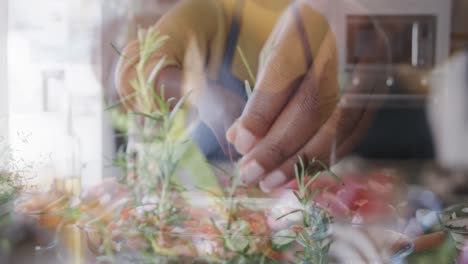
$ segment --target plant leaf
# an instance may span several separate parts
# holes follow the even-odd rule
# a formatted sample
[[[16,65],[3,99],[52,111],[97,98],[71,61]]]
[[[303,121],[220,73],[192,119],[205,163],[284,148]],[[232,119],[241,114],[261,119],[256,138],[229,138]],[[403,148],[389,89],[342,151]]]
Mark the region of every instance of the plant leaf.
[[[242,61],[248,73],[249,77],[251,80],[251,82],[255,84],[256,82],[253,72],[241,48],[239,47],[241,46],[237,46],[237,49],[241,58]]]
[[[283,229],[279,231],[272,236],[272,244],[278,247],[284,246],[289,244],[296,240],[296,234],[293,230],[289,229]]]
[[[132,112],[132,114],[142,116],[155,121],[162,122],[163,120],[163,116],[161,115],[154,115],[141,112]]]
[[[296,197],[298,200],[299,201],[301,201],[303,199],[300,194],[297,190],[294,190],[293,193]]]
[[[152,85],[154,82],[157,75],[160,71],[166,62],[166,60],[167,56],[163,56],[155,66],[152,71],[148,79],[147,80],[147,85]]]
[[[295,210],[294,210],[290,212],[275,219],[276,221],[281,220],[281,219],[293,214],[304,211],[301,209],[297,209]]]
[[[319,172],[321,171],[317,172],[311,177],[310,177],[304,187],[305,189],[309,188],[310,185],[320,176],[321,172]]]
[[[161,112],[166,113],[170,110],[167,109],[169,109],[167,104],[164,100],[165,96],[164,97],[165,88],[163,84],[160,89],[160,95],[159,95],[156,93],[154,93],[154,99],[155,99],[159,109]]]
[[[247,98],[250,98],[252,93],[252,89],[248,81],[246,80],[245,79],[244,85],[247,96]]]
[[[340,184],[345,185],[345,184],[341,178],[337,176],[334,172],[329,169],[327,165],[325,165],[322,161],[318,160],[315,161],[322,166],[324,170],[325,170],[331,174],[334,179],[335,177],[335,181],[336,179]]]
[[[103,110],[108,111],[120,106],[120,105],[125,104],[123,103],[132,99],[136,96],[136,92],[135,92],[131,94],[114,103],[109,106],[108,106]]]
[[[304,175],[303,175],[305,171],[305,163],[303,158],[301,157],[299,157],[300,169],[301,174],[302,178]]]
[[[126,60],[128,60],[128,58],[124,55],[122,53],[117,47],[114,43],[111,42],[110,44],[112,48],[117,55],[122,58]]]
[[[299,186],[301,186],[300,177],[299,170],[297,162],[294,166],[294,169],[296,180]]]
[[[191,94],[193,90],[190,90],[181,98],[172,110],[169,117],[169,120],[173,120],[175,117],[175,116],[187,99]]]

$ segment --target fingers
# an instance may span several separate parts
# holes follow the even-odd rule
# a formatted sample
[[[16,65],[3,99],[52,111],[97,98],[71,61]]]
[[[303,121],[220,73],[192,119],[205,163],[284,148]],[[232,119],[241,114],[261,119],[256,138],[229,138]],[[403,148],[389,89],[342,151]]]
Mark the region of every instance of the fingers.
[[[283,115],[290,111],[298,115],[307,116],[304,111],[298,110],[294,111],[287,105],[264,138],[258,141],[257,145],[245,156],[242,165],[247,184],[253,184],[260,180],[259,187],[266,192],[278,187],[294,176],[294,166],[298,161],[298,155],[307,159],[316,159],[326,162],[334,162],[341,157],[349,153],[365,134],[372,121],[376,111],[382,102],[377,103],[372,100],[372,96],[377,93],[385,93],[381,86],[377,87],[378,79],[365,71],[365,66],[359,65],[353,75],[356,80],[341,99],[339,104],[323,125],[318,118],[320,129],[318,129],[309,121],[309,128],[302,125],[308,122],[306,118],[290,116],[282,119]],[[308,116],[314,117],[321,116],[310,114],[314,112],[327,112],[326,107],[321,106],[310,111]],[[317,94],[302,93],[302,87],[297,93],[313,99]],[[325,97],[319,96],[318,102],[327,105]],[[379,39],[381,51],[385,51],[383,40]],[[322,83],[318,82],[318,90],[320,94]],[[299,103],[294,96],[291,102]],[[361,100],[356,104],[356,97]],[[276,128],[283,127],[283,131]],[[302,122],[297,122],[294,120],[302,120]],[[297,150],[292,150],[300,146]]]
[[[374,117],[375,113],[379,106],[370,101],[358,106],[348,105],[351,98],[359,92],[370,87],[375,87],[375,80],[370,79],[366,82],[362,81],[359,86],[353,87],[350,92],[341,98],[340,102],[330,117],[313,137],[298,151],[296,155],[290,158],[275,170],[266,176],[259,184],[263,191],[268,192],[284,184],[289,178],[293,177],[294,166],[298,161],[298,156],[320,160],[326,163],[336,160],[349,153],[365,134]]]
[[[140,56],[139,41],[133,41],[125,47],[116,69],[115,81],[117,90],[123,104],[127,110],[129,109],[139,111],[138,107],[136,104],[138,97],[141,96],[135,88],[131,86],[131,82],[137,79],[136,63],[140,60]],[[179,67],[174,66],[169,63],[167,63],[160,71],[154,83],[155,89],[159,94],[161,87],[165,86],[165,94],[166,100],[173,97],[178,98],[181,92],[182,72]],[[154,56],[147,64],[144,70],[144,74],[149,77],[154,68],[160,63],[159,56]]]
[[[237,130],[236,128],[238,124],[238,120],[234,121],[236,122],[233,122],[232,126],[227,130],[226,134],[226,138],[228,142],[235,142],[237,135]]]
[[[296,153],[302,144],[306,143],[311,136],[317,131],[320,125],[320,117],[317,90],[317,85],[314,77],[307,77],[301,85],[298,91],[279,116],[267,134],[242,160],[241,164],[242,178],[246,184],[251,184],[258,181],[264,174],[270,172],[278,164],[282,163]],[[248,171],[252,164],[258,164],[259,170],[255,171]],[[244,172],[242,168],[246,168]]]
[[[280,186],[293,176],[294,167],[298,160],[298,156],[305,157],[308,159],[315,159],[323,161],[325,163],[332,163],[347,154],[359,141],[366,131],[374,116],[375,110],[371,109],[367,109],[363,111],[347,109],[342,107],[338,107],[332,116],[320,130],[302,149],[298,151],[298,155],[291,158],[282,164],[279,168],[268,175],[259,184],[263,191],[268,192]]]
[[[208,42],[205,40],[211,40],[216,43],[222,41],[217,37],[218,27],[225,25],[222,6],[216,1],[206,0],[208,1],[182,1],[162,17],[158,21],[152,28],[154,32],[159,32],[159,36],[168,36],[167,40],[154,53],[150,58],[147,58],[144,68],[144,73],[145,77],[149,77],[154,69],[158,65],[161,71],[154,79],[159,81],[161,73],[166,68],[170,66],[181,68],[187,66],[182,64],[189,44],[192,40],[196,42],[200,49],[204,63],[208,49]],[[136,40],[130,43],[123,51],[117,67],[115,80],[118,91],[124,105],[128,108],[134,110],[138,107],[136,97],[135,90],[130,83],[137,78],[136,67],[140,62],[140,42]],[[160,66],[162,58],[166,58]],[[173,94],[181,94],[178,90]],[[181,88],[179,83],[176,88]],[[167,87],[167,91],[172,90]],[[197,10],[201,12],[193,12]],[[146,94],[142,97],[146,98]]]
[[[272,85],[273,80],[262,79],[259,83],[259,85],[250,98],[241,116],[236,124],[235,130],[235,137],[233,142],[236,148],[240,153],[245,154],[249,152],[253,148],[260,138],[264,137],[279,114],[284,107],[293,92],[293,89],[300,84],[300,78],[292,80],[282,88],[278,88],[278,86]],[[277,91],[271,91],[267,89],[262,89],[259,87],[265,87],[274,89]],[[271,76],[266,77],[271,79]]]
[[[279,114],[285,106],[304,76],[307,70],[304,47],[301,37],[301,33],[296,24],[296,19],[293,12],[289,10],[281,17],[278,23],[265,46],[266,47],[273,47],[266,56],[264,63],[261,63],[254,92],[252,94],[236,126],[235,141],[232,142],[240,153],[245,154],[250,151],[259,140],[265,136]]]
[[[336,77],[336,60],[334,45],[335,42],[331,32],[325,41],[324,41],[317,57],[316,62],[310,69],[296,92],[290,100],[266,135],[243,159],[241,163],[241,169],[246,168],[242,175],[243,180],[248,184],[256,182],[263,176],[290,158],[296,156],[297,151],[318,131],[320,127],[328,118],[333,111],[338,100],[338,95]],[[260,165],[261,169],[253,171],[249,171],[250,163]],[[276,179],[285,177],[277,175]]]

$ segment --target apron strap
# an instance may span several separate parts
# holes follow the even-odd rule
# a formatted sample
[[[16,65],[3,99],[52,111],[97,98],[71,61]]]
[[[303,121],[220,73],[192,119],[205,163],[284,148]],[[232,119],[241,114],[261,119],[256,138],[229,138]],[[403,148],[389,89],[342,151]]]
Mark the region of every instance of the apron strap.
[[[300,35],[304,53],[306,64],[308,69],[312,66],[314,61],[313,56],[311,49],[310,43],[308,39],[307,34],[299,7],[296,1],[293,4],[293,10],[295,15],[296,25]]]
[[[236,50],[241,27],[242,13],[245,0],[237,0],[236,9],[233,15],[229,32],[227,36],[221,67],[217,80],[221,87],[230,91],[247,101],[247,94],[245,90],[244,83],[237,78],[232,73],[232,65]],[[229,158],[222,148],[212,130],[203,122],[199,122],[191,136],[192,140],[197,143],[204,154],[209,160],[225,160]],[[231,150],[227,150],[231,153],[228,154],[233,157],[238,155]]]
[[[236,94],[245,100],[247,100],[247,94],[245,90],[244,83],[232,74],[232,66],[235,55],[237,49],[238,39],[240,34],[243,9],[246,0],[238,0],[236,5],[236,9],[233,15],[229,32],[226,41],[225,49],[223,54],[222,63],[218,78],[218,82],[225,88]]]

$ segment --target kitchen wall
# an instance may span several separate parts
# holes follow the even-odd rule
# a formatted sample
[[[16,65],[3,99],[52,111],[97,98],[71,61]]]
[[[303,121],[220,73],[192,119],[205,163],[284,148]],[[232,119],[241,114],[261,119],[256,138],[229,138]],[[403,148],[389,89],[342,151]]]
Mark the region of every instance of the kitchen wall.
[[[36,175],[32,175],[38,184],[45,186],[55,177],[61,177],[56,168],[63,156],[59,153],[67,151],[61,144],[67,135],[65,118],[67,111],[66,102],[72,105],[73,129],[81,144],[82,179],[85,186],[93,185],[100,181],[104,164],[102,145],[102,91],[100,83],[99,60],[92,60],[94,48],[99,39],[101,18],[100,1],[88,0],[44,0],[39,3],[28,0],[9,0],[8,57],[9,109],[10,119],[9,136],[11,146],[15,149],[15,157],[33,164]]]

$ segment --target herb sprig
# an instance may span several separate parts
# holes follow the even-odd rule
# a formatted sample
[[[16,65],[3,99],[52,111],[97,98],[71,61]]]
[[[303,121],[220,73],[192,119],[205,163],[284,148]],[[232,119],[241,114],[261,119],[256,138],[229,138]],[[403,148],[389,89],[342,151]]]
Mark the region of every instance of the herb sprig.
[[[302,246],[303,250],[297,251],[295,255],[297,263],[327,263],[327,258],[332,242],[328,237],[330,233],[333,219],[326,209],[319,206],[315,201],[317,195],[326,190],[319,188],[312,188],[312,184],[325,172],[331,175],[341,184],[345,183],[335,174],[321,161],[314,159],[307,163],[302,157],[298,157],[299,161],[294,167],[296,180],[298,185],[297,190],[292,190],[293,193],[301,207],[292,211],[277,218],[276,220],[280,220],[292,214],[301,214],[301,225],[295,226],[288,230],[282,230],[275,235],[278,246],[284,246],[296,242]]]

